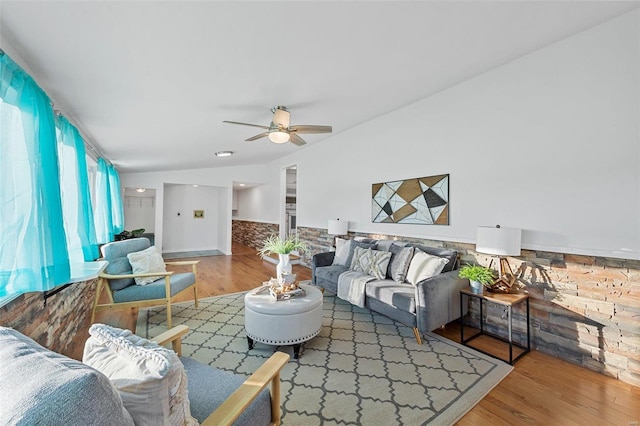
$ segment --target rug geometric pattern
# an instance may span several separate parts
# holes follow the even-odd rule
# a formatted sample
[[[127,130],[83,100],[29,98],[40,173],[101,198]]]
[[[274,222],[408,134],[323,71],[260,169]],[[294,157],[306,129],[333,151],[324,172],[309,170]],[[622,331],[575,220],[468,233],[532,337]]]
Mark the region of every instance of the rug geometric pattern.
[[[319,335],[303,344],[299,360],[291,359],[281,372],[282,425],[348,424],[353,425],[393,425],[452,424],[469,410],[512,370],[509,365],[431,333],[424,336],[423,345],[418,345],[410,328],[366,309],[359,308],[333,296],[324,296],[323,327]],[[252,351],[248,349],[244,326],[244,292],[201,300],[199,309],[195,309],[192,302],[173,305],[173,324],[187,324],[191,330],[182,343],[183,354],[224,370],[248,376],[273,353],[276,347],[257,343]],[[140,311],[137,333],[146,337],[155,336],[166,330],[166,312],[159,307]],[[286,346],[277,349],[292,355],[292,348]]]
[[[382,183],[372,184],[372,222],[379,223],[426,224],[449,225],[448,207],[449,199],[449,174]]]

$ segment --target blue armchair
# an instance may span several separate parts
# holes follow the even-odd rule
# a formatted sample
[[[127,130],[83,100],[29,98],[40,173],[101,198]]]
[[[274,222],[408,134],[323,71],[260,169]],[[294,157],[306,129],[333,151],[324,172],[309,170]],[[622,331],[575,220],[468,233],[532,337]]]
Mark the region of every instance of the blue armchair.
[[[103,259],[109,261],[108,265],[98,274],[98,282],[92,314],[91,322],[95,322],[95,313],[103,310],[147,307],[151,306],[166,305],[168,329],[172,327],[171,304],[181,294],[192,289],[196,306],[198,308],[197,281],[197,273],[196,266],[199,261],[187,261],[165,262],[166,265],[192,265],[192,272],[184,273],[175,273],[170,271],[141,274],[133,274],[127,254],[141,251],[150,247],[150,241],[146,238],[136,238],[108,243],[101,247]],[[163,278],[143,286],[135,285],[134,278],[155,277]],[[103,292],[106,292],[108,299],[106,303],[100,301]]]

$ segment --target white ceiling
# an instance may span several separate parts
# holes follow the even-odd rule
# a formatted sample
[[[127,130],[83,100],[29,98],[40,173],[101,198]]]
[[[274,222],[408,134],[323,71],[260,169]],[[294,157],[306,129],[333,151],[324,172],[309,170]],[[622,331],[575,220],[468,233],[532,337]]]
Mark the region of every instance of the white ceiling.
[[[638,2],[529,1],[473,2],[429,1],[397,2],[327,2],[291,1],[228,2],[30,1],[0,0],[0,34],[17,50],[39,83],[66,117],[123,172],[166,170],[260,164],[305,148],[270,143],[266,140],[243,142],[262,130],[221,123],[230,120],[269,125],[272,105],[285,105],[291,110],[291,123],[332,125],[335,134],[402,107],[559,40],[638,7]],[[329,135],[303,135],[309,144],[321,143]],[[232,150],[237,154],[227,158],[215,158],[215,151]]]

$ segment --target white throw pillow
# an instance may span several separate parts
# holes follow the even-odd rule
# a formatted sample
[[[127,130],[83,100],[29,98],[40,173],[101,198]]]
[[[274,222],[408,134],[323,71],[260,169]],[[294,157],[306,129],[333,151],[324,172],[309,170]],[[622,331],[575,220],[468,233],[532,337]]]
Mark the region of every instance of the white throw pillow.
[[[119,392],[125,407],[132,417],[136,425],[194,425],[198,423],[191,417],[187,389],[187,379],[184,367],[174,351],[133,334],[128,330],[123,330],[102,324],[93,324],[89,330],[90,336],[85,344],[83,362],[107,376]]]
[[[349,255],[351,240],[344,239],[340,238],[336,238],[336,249],[332,265],[336,265],[347,266],[346,263],[348,259]]]
[[[127,254],[127,257],[132,268],[133,274],[145,273],[166,272],[166,266],[159,250],[156,246],[152,246],[142,251]],[[143,286],[163,278],[164,277],[155,277],[135,278],[135,284]]]
[[[406,280],[410,283],[414,285],[423,280],[434,276],[440,273],[448,262],[447,259],[431,255],[416,249],[408,270]]]

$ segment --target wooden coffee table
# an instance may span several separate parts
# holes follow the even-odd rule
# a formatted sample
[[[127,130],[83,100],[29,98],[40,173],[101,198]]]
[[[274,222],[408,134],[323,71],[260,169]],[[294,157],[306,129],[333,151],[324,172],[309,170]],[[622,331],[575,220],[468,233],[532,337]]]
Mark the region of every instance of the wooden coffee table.
[[[322,325],[322,315],[323,297],[321,291],[316,287],[304,284],[299,284],[305,291],[307,296],[280,301],[276,301],[268,292],[257,294],[255,293],[262,288],[253,289],[245,295],[245,328],[248,342],[249,350],[253,349],[255,342],[278,346],[293,345],[295,359],[299,358],[301,344],[316,336],[320,332]]]

